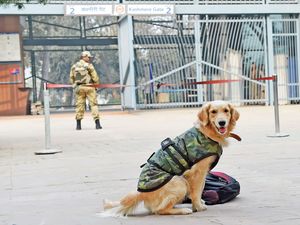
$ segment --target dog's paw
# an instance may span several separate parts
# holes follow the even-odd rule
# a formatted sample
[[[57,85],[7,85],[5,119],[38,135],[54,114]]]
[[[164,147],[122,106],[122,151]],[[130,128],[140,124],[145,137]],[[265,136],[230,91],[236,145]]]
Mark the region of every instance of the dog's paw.
[[[204,211],[208,208],[203,204],[193,204],[193,208],[192,206],[193,210],[193,212],[197,212]]]
[[[194,211],[189,208],[182,208],[182,213],[183,215],[192,214],[193,212]]]

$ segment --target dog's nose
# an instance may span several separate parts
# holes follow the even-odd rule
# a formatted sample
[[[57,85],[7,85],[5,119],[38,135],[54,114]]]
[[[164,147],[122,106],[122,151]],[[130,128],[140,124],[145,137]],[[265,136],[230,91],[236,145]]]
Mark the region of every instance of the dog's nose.
[[[227,121],[220,121],[218,122],[221,127],[225,126],[226,122]]]

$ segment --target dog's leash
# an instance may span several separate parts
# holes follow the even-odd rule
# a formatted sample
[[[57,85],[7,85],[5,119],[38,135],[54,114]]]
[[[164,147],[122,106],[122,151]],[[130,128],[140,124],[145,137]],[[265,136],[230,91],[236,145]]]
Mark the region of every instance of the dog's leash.
[[[237,141],[241,141],[242,140],[240,136],[236,134],[232,133],[231,134],[230,132],[229,137],[231,137],[237,140]]]

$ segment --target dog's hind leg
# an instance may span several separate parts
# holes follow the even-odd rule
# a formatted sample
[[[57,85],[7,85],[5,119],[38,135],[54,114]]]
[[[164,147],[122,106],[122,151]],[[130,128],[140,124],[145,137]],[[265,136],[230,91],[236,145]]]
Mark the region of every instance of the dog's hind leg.
[[[183,215],[192,213],[192,210],[188,208],[174,208],[175,205],[182,202],[187,193],[188,187],[187,188],[188,183],[183,178],[178,176],[174,176],[171,181],[170,181],[165,185],[159,189],[153,192],[143,193],[144,204],[152,213],[164,215]]]
[[[178,190],[175,197],[173,193],[170,193],[170,195],[165,197],[159,206],[156,212],[155,212],[156,214],[165,215],[182,215],[191,214],[193,211],[191,209],[187,208],[174,208],[174,207],[177,203],[182,202],[183,197],[185,196],[186,192],[180,191],[182,192],[181,194]],[[182,200],[179,200],[180,199]]]
[[[174,206],[174,204],[172,203],[170,204],[165,208],[158,211],[157,214],[164,215],[184,215],[191,214],[193,212],[192,209],[188,208],[173,208]]]

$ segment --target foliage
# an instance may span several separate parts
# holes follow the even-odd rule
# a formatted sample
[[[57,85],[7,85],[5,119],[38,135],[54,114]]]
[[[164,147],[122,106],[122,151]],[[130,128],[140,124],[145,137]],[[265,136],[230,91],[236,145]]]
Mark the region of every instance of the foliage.
[[[18,0],[0,0],[0,5],[9,6],[7,5],[13,4],[19,9],[20,9],[24,8],[24,4],[33,2],[30,0],[24,0],[26,1]],[[42,4],[46,4],[47,2],[47,0],[37,0],[37,3]]]

